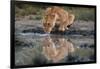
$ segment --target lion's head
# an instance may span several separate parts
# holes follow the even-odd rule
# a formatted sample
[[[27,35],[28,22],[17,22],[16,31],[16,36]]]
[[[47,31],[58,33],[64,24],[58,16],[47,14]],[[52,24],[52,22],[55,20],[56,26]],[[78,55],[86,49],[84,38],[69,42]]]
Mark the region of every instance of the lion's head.
[[[52,30],[52,29],[55,25],[56,20],[57,18],[57,14],[52,11],[52,8],[47,8],[47,9],[43,18],[43,28],[46,33],[50,33]]]
[[[55,6],[51,7],[48,7],[45,11],[43,17],[43,23],[42,21],[43,25],[43,28],[46,33],[51,33],[49,32],[53,31],[54,26],[58,25],[59,27],[59,31],[63,31],[64,32],[66,28],[68,31],[68,26],[72,25],[74,23],[75,15],[70,13],[62,8]]]

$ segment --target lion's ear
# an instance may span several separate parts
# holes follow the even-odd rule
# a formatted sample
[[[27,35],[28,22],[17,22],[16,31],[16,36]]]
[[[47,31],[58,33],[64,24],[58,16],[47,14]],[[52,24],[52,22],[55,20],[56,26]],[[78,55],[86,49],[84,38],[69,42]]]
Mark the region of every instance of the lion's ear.
[[[72,24],[73,23],[75,19],[75,15],[74,14],[70,14],[69,17],[70,24]]]
[[[46,13],[50,12],[52,8],[50,8],[50,7],[46,9],[45,13]]]
[[[47,8],[47,11],[50,11],[51,9],[51,7]]]

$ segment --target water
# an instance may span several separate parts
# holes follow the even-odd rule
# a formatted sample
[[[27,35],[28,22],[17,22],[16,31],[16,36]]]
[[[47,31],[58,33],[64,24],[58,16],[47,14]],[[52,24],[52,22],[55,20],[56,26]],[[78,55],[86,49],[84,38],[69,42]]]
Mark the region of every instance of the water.
[[[44,64],[59,63],[67,63],[84,62],[95,61],[94,54],[94,47],[95,49],[94,42],[94,38],[93,36],[88,37],[86,36],[84,37],[80,35],[76,36],[77,35],[70,35],[64,36],[60,35],[48,34],[30,33],[21,33],[18,35],[16,35],[15,46],[15,64],[16,66],[25,65],[34,65],[32,66]]]
[[[52,32],[49,34],[45,34],[42,27],[41,21],[37,20],[22,20],[18,21],[15,21],[15,64],[16,66],[31,65],[36,66],[49,64],[62,63],[71,63],[84,62],[88,62],[95,61],[95,49],[94,36],[95,32],[94,28],[95,22],[93,21],[75,21],[75,23],[67,30],[63,33],[60,32],[56,30]]]

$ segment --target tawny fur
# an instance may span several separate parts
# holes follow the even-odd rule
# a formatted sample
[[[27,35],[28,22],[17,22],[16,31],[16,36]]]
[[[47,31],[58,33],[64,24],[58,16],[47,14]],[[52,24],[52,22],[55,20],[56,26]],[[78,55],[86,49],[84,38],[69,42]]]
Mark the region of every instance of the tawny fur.
[[[50,7],[45,10],[43,18],[43,27],[44,31],[50,33],[52,31],[56,24],[59,25],[59,29],[57,30],[62,31],[66,31],[64,30],[69,28],[66,26],[72,25],[74,23],[75,15],[70,13],[66,11],[62,8],[55,6],[52,7]],[[60,22],[57,22],[58,21]]]
[[[48,60],[52,60],[54,62],[59,62],[61,60],[70,53],[71,53],[75,51],[74,47],[72,43],[63,38],[59,38],[58,40],[53,39],[50,37],[48,37],[44,39],[43,44],[43,53]]]

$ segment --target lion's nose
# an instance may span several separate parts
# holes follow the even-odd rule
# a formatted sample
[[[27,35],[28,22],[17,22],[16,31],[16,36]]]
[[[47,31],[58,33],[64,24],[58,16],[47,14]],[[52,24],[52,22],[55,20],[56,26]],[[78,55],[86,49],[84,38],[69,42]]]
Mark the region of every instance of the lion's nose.
[[[47,26],[50,26],[50,23],[47,23]]]

